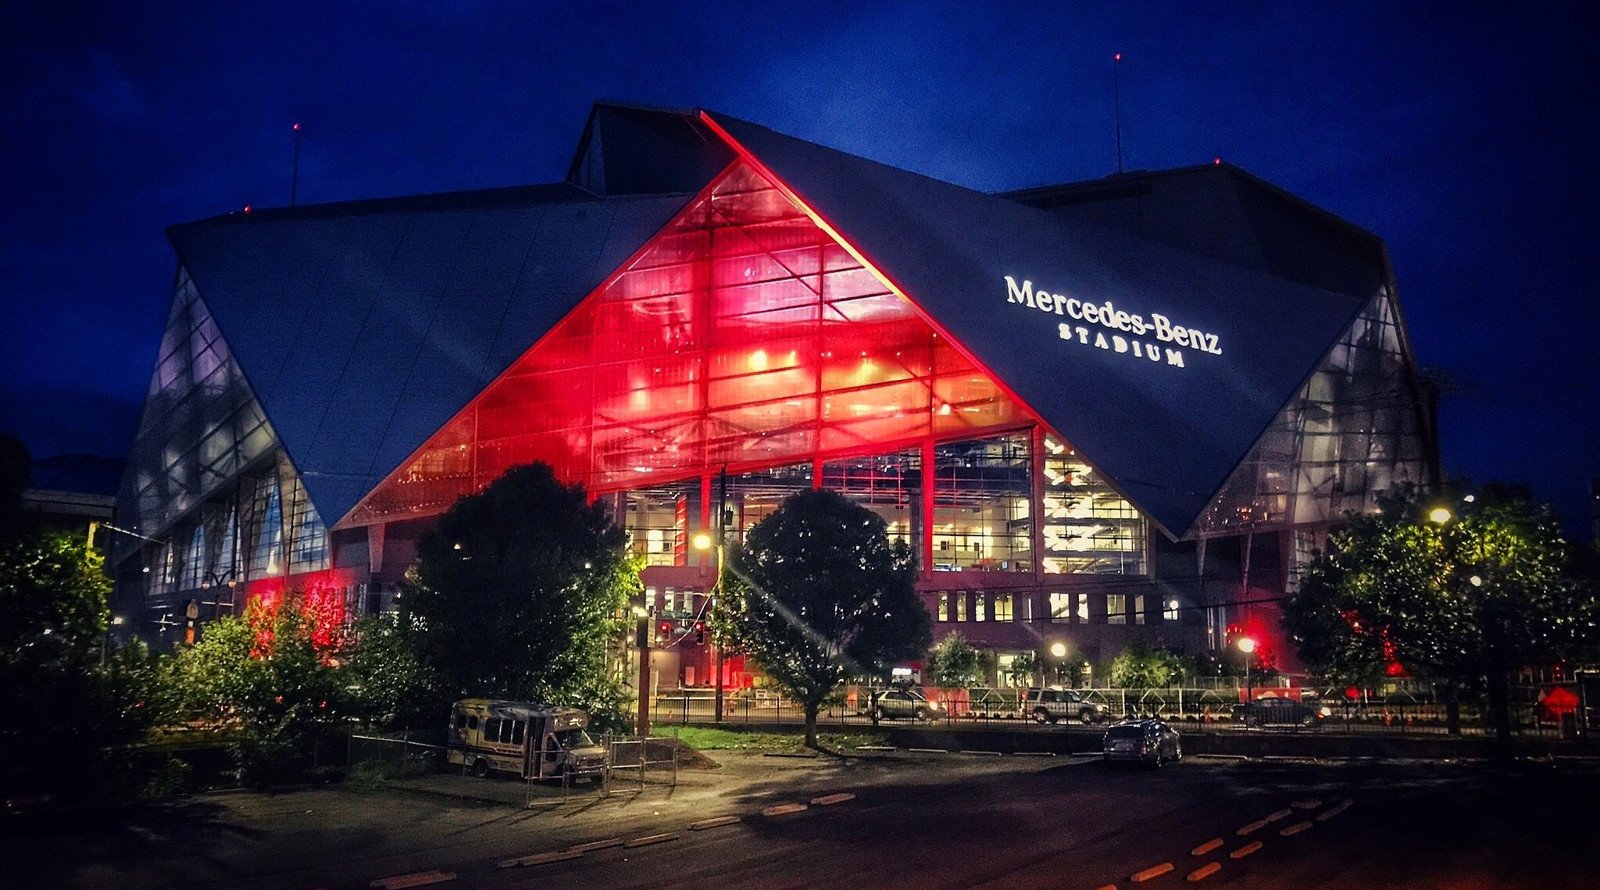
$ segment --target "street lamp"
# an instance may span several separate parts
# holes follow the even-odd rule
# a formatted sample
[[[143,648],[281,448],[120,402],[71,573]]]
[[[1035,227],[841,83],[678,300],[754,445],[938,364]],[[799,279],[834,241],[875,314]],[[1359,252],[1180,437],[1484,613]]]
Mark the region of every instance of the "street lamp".
[[[1237,642],[1238,649],[1245,655],[1245,662],[1247,686],[1247,704],[1253,700],[1252,665],[1253,657],[1257,644],[1253,638],[1247,636],[1240,638]]]
[[[1428,517],[1432,522],[1442,525],[1449,522],[1454,517],[1449,509],[1442,506],[1433,508],[1429,513]]]
[[[715,516],[714,536],[705,532],[696,533],[691,540],[694,548],[701,551],[712,550],[714,563],[714,578],[710,600],[712,608],[722,593],[726,537],[726,531],[730,518],[726,505],[727,497],[727,471],[725,466],[720,472],[718,504]],[[725,703],[724,694],[724,676],[723,651],[720,643],[713,642],[715,654],[714,664],[715,680],[714,711],[713,722],[722,723]]]

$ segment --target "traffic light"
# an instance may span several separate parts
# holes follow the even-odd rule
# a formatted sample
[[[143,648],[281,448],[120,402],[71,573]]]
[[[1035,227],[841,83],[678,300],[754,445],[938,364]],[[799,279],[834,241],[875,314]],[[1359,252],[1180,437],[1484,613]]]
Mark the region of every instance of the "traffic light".
[[[705,642],[705,625],[703,621],[696,621],[694,625],[694,631],[695,643],[702,646]]]
[[[664,644],[670,637],[673,625],[671,621],[660,621],[657,626],[657,644]]]

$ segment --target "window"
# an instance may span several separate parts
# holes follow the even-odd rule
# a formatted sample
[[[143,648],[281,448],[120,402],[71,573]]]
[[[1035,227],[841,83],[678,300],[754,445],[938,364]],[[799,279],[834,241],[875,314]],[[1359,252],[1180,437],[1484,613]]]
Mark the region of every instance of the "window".
[[[993,611],[993,620],[1000,622],[1013,620],[1012,594],[1002,593],[994,596],[992,604]]]
[[[957,591],[955,594],[956,616],[955,620],[958,622],[964,622],[968,620],[968,594],[964,591]]]
[[[1044,511],[1042,568],[1048,573],[1144,574],[1145,519],[1124,499],[1068,444],[1050,435],[1044,439]]]
[[[973,611],[974,621],[981,622],[986,620],[986,615],[989,596],[982,592],[975,592],[973,595]]]
[[[516,745],[520,745],[524,742],[525,735],[526,721],[522,720],[514,720],[511,725],[511,735],[510,742]]]
[[[1050,610],[1050,620],[1054,622],[1067,622],[1071,620],[1069,600],[1070,594],[1062,592],[1051,592],[1049,596]]]
[[[1145,598],[1143,594],[1136,594],[1133,598],[1134,623],[1140,625],[1145,624]]]
[[[951,595],[947,592],[938,592],[937,620],[941,622],[948,622],[950,619],[950,604],[949,599]]]
[[[501,718],[495,718],[491,717],[484,722],[483,741],[490,743],[498,743],[500,734],[502,721]]]
[[[1118,625],[1126,624],[1127,596],[1123,594],[1106,594],[1107,624]]]
[[[1088,624],[1090,619],[1089,612],[1089,594],[1082,592],[1076,593],[1076,605],[1075,612],[1078,623]]]
[[[935,451],[935,504],[932,531],[937,570],[972,569],[986,571],[1028,571],[1032,569],[1030,502],[1031,493],[1029,436],[1024,434],[939,445]]]
[[[468,718],[468,728],[472,730],[477,730],[479,727],[479,716],[473,715]]]
[[[1163,619],[1167,621],[1179,621],[1180,605],[1177,599],[1168,599],[1163,610]]]

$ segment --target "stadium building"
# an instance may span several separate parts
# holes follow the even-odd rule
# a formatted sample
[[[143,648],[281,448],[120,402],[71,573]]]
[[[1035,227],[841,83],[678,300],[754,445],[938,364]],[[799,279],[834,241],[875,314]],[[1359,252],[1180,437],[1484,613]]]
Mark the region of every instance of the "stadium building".
[[[954,629],[996,655],[1000,674],[1015,656],[1066,646],[1065,660],[1101,662],[1136,640],[1192,652],[1223,650],[1241,626],[1280,651],[1273,607],[1331,527],[1397,483],[1434,481],[1437,446],[1381,239],[1224,163],[988,195],[830,149],[720,114],[599,104],[593,109],[563,183],[236,213],[170,228],[177,264],[174,298],[118,506],[116,566],[118,607],[149,637],[296,590],[330,616],[388,609],[420,536],[449,505],[518,464],[542,460],[601,500],[627,530],[661,621],[693,620],[714,580],[711,557],[690,544],[720,513],[739,534],[804,487],[834,488],[877,512],[912,549],[937,639]],[[660,686],[713,684],[708,651],[686,639],[657,656]],[[725,681],[742,683],[746,667],[730,658]]]

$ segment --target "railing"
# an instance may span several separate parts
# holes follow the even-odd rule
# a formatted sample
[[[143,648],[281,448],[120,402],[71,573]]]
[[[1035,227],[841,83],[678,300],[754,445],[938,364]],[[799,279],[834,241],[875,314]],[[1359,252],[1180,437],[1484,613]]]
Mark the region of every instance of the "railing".
[[[1303,729],[1323,732],[1424,734],[1448,732],[1446,707],[1426,684],[1396,683],[1381,694],[1350,699],[1342,688],[1255,686],[1254,697],[1285,697],[1290,690],[1315,708],[1328,707],[1330,714],[1310,727],[1291,725],[1266,727],[1269,731]],[[1201,729],[1245,730],[1234,709],[1246,699],[1243,685],[1149,689],[1098,688],[1074,690],[1107,721],[1131,717],[1156,717]],[[1023,690],[1012,688],[941,689],[928,686],[917,690],[938,707],[922,724],[947,726],[1019,726],[1031,722],[1021,702]],[[804,707],[768,690],[726,690],[721,723],[738,728],[804,724]],[[1552,738],[1600,730],[1600,726],[1590,726],[1582,711],[1565,722],[1542,709],[1539,694],[1544,687],[1513,687],[1511,710],[1512,731],[1520,735]],[[715,691],[695,688],[661,692],[652,702],[652,722],[663,725],[714,722]],[[871,710],[872,687],[847,686],[819,711],[818,724],[824,728],[854,729],[874,725]],[[1461,733],[1484,736],[1494,731],[1482,702],[1463,701],[1459,709]],[[885,717],[886,724],[902,725],[912,721]],[[1069,712],[1063,723],[1079,723],[1078,717]]]

